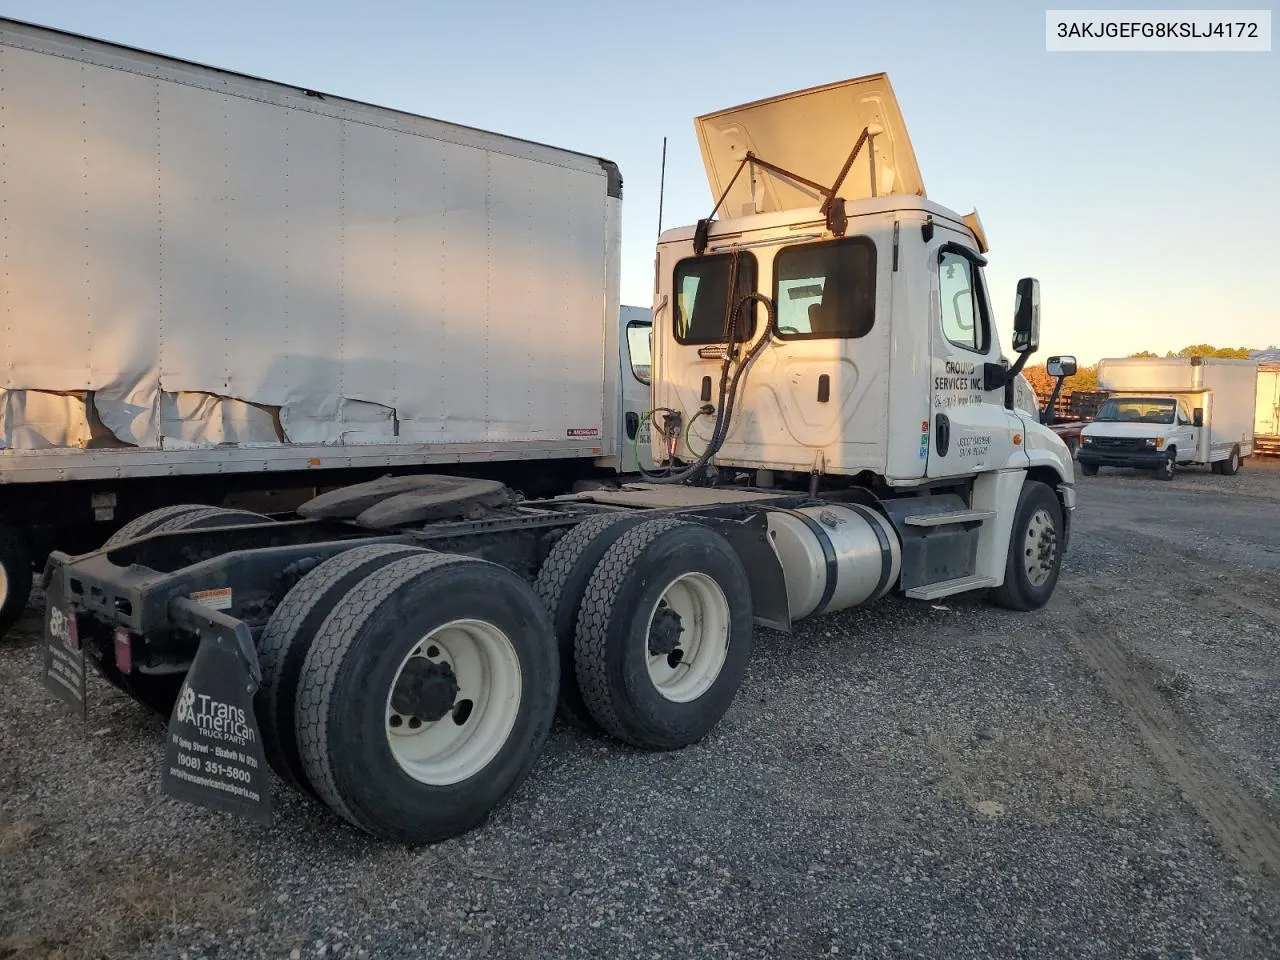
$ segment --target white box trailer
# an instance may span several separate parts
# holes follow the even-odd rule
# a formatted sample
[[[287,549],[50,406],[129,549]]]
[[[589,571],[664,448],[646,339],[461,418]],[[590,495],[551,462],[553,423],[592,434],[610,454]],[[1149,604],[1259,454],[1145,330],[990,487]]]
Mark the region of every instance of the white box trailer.
[[[1209,464],[1216,473],[1234,474],[1244,460],[1253,454],[1257,379],[1257,366],[1254,361],[1216,358],[1182,357],[1102,359],[1098,368],[1099,387],[1110,394],[1091,423],[1082,430],[1079,458],[1085,475],[1095,475],[1101,466],[1152,468],[1162,479],[1171,479],[1178,466]]]
[[[347,483],[353,470],[420,469],[450,464],[517,464],[499,475],[554,493],[568,477],[589,474],[618,435],[620,174],[608,160],[0,19],[3,126],[0,141],[4,328],[0,396],[0,572],[5,594],[0,621],[11,619],[25,602],[23,566],[72,536],[98,544],[119,523],[167,501],[220,501],[228,491]]]
[[[1254,438],[1255,454],[1280,455],[1280,361],[1266,361],[1258,363]]]

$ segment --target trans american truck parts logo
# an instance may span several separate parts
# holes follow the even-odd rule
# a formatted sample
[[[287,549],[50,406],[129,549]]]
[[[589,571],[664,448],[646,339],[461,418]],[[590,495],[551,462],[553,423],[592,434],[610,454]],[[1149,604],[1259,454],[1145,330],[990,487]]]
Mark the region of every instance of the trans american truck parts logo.
[[[217,700],[203,694],[198,694],[185,682],[179,696],[177,707],[177,717],[180,722],[189,723],[206,735],[242,746],[256,742],[256,732],[250,724],[243,708]]]

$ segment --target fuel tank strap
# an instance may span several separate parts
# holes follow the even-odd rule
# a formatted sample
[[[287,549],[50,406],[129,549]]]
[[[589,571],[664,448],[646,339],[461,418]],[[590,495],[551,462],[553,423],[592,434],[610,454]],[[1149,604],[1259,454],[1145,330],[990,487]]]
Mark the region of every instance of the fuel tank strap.
[[[861,504],[853,503],[847,503],[842,505],[863,517],[874,532],[881,549],[881,573],[876,587],[870,599],[874,600],[880,598],[886,590],[893,566],[893,557],[892,546],[881,522],[881,517],[869,508]]]
[[[834,594],[838,578],[838,560],[830,538],[820,523],[808,515],[796,509],[774,508],[779,512],[791,515],[806,525],[814,535],[822,550],[826,567],[826,576],[823,594],[816,607],[808,616],[817,616],[823,612]],[[814,506],[820,503],[815,501]]]

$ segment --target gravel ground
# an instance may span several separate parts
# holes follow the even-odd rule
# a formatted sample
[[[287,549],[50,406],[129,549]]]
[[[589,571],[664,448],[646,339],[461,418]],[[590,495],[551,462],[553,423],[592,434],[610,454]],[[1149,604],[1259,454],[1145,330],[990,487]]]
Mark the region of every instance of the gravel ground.
[[[1189,472],[1166,484],[1139,473],[1081,478],[1077,528],[1060,590],[1046,611],[1016,616],[968,599],[934,604],[896,600],[803,624],[793,638],[762,632],[745,686],[723,724],[700,746],[654,756],[560,728],[529,781],[483,828],[459,840],[416,851],[372,843],[306,800],[280,792],[275,825],[264,828],[170,801],[159,794],[162,725],[96,679],[88,724],[76,721],[38,684],[37,612],[0,649],[0,957],[610,957],[851,957],[1276,958],[1280,949],[1280,660],[1275,654],[1280,614],[1280,463],[1251,463],[1234,479]]]

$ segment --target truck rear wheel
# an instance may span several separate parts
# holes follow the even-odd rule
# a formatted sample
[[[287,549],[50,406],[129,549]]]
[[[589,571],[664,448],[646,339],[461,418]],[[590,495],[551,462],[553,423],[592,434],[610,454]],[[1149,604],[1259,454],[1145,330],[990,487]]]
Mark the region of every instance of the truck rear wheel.
[[[4,635],[14,625],[24,612],[31,593],[33,574],[30,548],[19,530],[6,524],[0,524],[0,636]]]
[[[180,504],[155,509],[132,519],[115,531],[102,545],[102,549],[109,549],[126,542],[147,535],[158,525],[172,519],[201,511],[207,509],[207,505],[195,504]]]
[[[406,555],[430,552],[424,548],[398,544],[370,544],[350,549],[319,564],[298,581],[272,613],[259,639],[258,650],[263,680],[255,699],[255,712],[258,717],[265,755],[274,772],[287,784],[318,799],[316,792],[307,779],[299,750],[295,724],[295,711],[298,681],[307,655],[317,631],[338,600],[374,570]]]
[[[1242,460],[1238,447],[1233,447],[1229,455],[1228,459],[1214,463],[1213,467],[1216,472],[1226,476],[1233,476],[1238,473],[1242,465]]]
[[[241,510],[203,505],[176,505],[155,510],[141,516],[122,527],[104,543],[103,550],[149,534],[238,524],[269,520],[266,516]],[[182,686],[183,676],[177,673],[163,674],[130,673],[122,675],[109,660],[100,667],[104,677],[140,704],[166,717],[171,714]]]
[[[435,553],[398,559],[370,573],[339,600],[316,634],[299,679],[295,717],[305,775],[322,799],[341,817],[374,836],[397,842],[426,843],[452,838],[478,826],[527,776],[546,743],[554,717],[558,682],[558,653],[549,615],[528,583],[502,566],[473,558]]]
[[[624,532],[640,522],[641,517],[628,513],[599,515],[582,521],[557,542],[547,556],[534,583],[534,589],[550,613],[559,648],[561,677],[557,713],[563,720],[580,729],[590,731],[598,728],[583,698],[575,672],[574,644],[579,611],[588,582],[605,553]]]
[[[998,606],[1017,611],[1028,611],[1042,608],[1051,597],[1059,577],[1062,558],[1061,548],[1062,508],[1054,492],[1043,482],[1027,480],[1020,493],[1012,530],[1003,585],[991,590],[991,598]]]
[[[223,526],[270,520],[263,515],[236,509],[197,504],[181,504],[156,509],[133,519],[121,527],[103,543],[103,549],[109,549],[131,540],[155,533]]]
[[[606,553],[589,581],[580,611],[575,640],[575,663],[578,682],[590,714],[611,736],[640,748],[663,750],[678,749],[701,740],[724,716],[744,676],[752,642],[752,600],[747,575],[734,551],[721,536],[696,523],[667,518],[646,521],[626,531]]]

